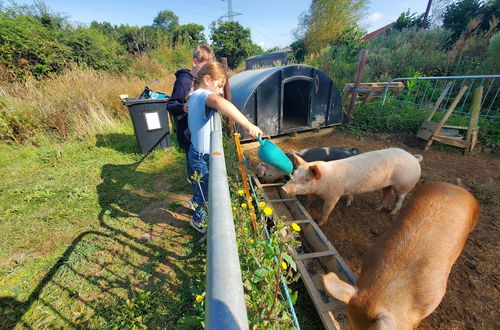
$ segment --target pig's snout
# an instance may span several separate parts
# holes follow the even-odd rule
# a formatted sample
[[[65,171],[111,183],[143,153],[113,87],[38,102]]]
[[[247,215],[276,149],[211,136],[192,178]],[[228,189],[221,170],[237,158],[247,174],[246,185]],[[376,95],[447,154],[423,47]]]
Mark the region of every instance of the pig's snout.
[[[288,183],[281,187],[281,189],[288,195],[294,195],[295,193],[295,186],[293,185],[294,184]]]

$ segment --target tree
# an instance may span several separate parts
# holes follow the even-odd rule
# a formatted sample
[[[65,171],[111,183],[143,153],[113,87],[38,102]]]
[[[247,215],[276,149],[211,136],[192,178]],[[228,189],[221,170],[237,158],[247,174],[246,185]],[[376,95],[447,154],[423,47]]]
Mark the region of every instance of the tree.
[[[152,26],[157,29],[163,30],[165,32],[173,32],[179,25],[179,20],[177,15],[173,12],[169,10],[165,10],[158,12],[157,16],[154,18]]]
[[[408,8],[407,12],[403,12],[396,21],[394,27],[395,29],[400,30],[400,31],[404,29],[411,28],[420,27],[427,28],[431,25],[427,19],[424,24],[424,22],[423,18],[425,14],[422,14],[416,17],[416,13],[410,13],[410,11]]]
[[[300,39],[295,41],[289,46],[292,48],[292,54],[294,59],[297,63],[301,63],[304,62],[305,57],[307,53],[306,50],[304,39]]]
[[[453,42],[457,40],[465,29],[471,20],[476,17],[480,14],[480,10],[481,4],[479,0],[464,0],[448,5],[443,15],[443,28],[452,31],[451,41]]]
[[[317,53],[323,48],[327,46],[341,35],[348,27],[357,26],[357,22],[360,20],[364,13],[364,9],[367,2],[366,0],[338,0],[334,1],[328,0],[313,0],[308,13],[301,16],[304,22],[300,22],[298,26],[307,26],[304,39],[309,52]]]
[[[218,23],[213,22],[211,28],[211,38],[213,42],[212,45],[215,54],[217,58],[228,57],[228,64],[231,68],[235,68],[245,58],[251,55],[256,49],[254,44],[252,43],[250,29],[244,27],[237,22],[231,21],[223,23]]]
[[[202,25],[191,23],[185,25],[181,25],[174,30],[173,35],[173,40],[174,44],[181,40],[186,41],[192,46],[190,47],[195,47],[198,45],[206,42],[204,34],[203,35],[204,28]]]

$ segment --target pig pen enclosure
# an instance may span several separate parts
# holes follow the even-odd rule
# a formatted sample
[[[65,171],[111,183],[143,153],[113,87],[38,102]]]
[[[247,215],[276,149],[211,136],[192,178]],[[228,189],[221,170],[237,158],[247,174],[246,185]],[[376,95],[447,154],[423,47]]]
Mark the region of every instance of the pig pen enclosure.
[[[392,147],[398,147],[414,154],[423,154],[422,175],[418,185],[431,181],[455,182],[457,178],[461,178],[465,186],[480,201],[481,213],[478,225],[469,236],[464,249],[452,269],[449,279],[446,293],[441,303],[433,313],[422,321],[418,329],[497,329],[500,325],[500,317],[498,312],[499,290],[500,285],[498,263],[500,252],[498,244],[498,214],[500,214],[500,201],[498,185],[500,177],[500,161],[497,155],[489,153],[478,153],[472,156],[466,156],[448,151],[432,149],[424,153],[417,147],[415,138],[407,135],[372,135],[361,138],[349,134],[328,129],[316,134],[303,133],[274,140],[282,150],[289,151],[318,146],[358,147],[363,152]],[[382,194],[377,192],[355,196],[354,203],[347,208],[344,200],[339,201],[326,224],[319,228],[356,276],[360,274],[362,257],[391,224],[395,218],[389,214],[389,210],[377,211],[373,207],[378,204]],[[305,202],[305,197],[298,197],[307,211],[315,221],[321,213],[322,202],[318,199],[310,203]],[[249,144],[245,153],[250,160],[251,168],[258,162],[256,151]],[[322,265],[317,262],[308,262],[306,271],[310,274],[315,274]],[[333,298],[324,297],[324,292],[318,291],[319,299],[334,305]],[[345,315],[333,314],[339,324],[345,324]],[[402,204],[404,208],[415,189],[413,189]],[[315,327],[319,328],[323,326],[318,315]],[[272,198],[287,198],[281,196]],[[306,243],[304,249],[308,248]]]

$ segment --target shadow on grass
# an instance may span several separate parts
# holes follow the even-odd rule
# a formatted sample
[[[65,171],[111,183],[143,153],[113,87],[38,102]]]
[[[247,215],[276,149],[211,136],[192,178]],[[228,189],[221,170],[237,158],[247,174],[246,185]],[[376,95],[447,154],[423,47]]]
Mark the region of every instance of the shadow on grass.
[[[139,148],[135,136],[133,135],[121,133],[110,133],[106,134],[96,134],[96,147],[102,147],[111,148],[119,152],[131,154],[135,153],[139,153]]]
[[[149,327],[171,328],[177,325],[181,317],[191,308],[193,291],[192,282],[193,274],[203,272],[203,256],[202,247],[196,245],[194,240],[185,239],[186,225],[184,221],[173,219],[166,221],[159,220],[153,223],[146,217],[141,216],[141,209],[160,200],[144,192],[142,188],[154,181],[151,174],[136,170],[144,158],[137,162],[123,165],[107,164],[101,168],[102,183],[97,186],[98,199],[100,210],[98,217],[100,227],[96,230],[86,231],[78,235],[69,245],[63,254],[44,276],[24,302],[11,297],[0,297],[0,329],[8,329],[16,327],[37,328],[32,322],[22,319],[35,302],[48,308],[59,324],[70,327],[95,327],[96,317],[106,327],[128,327],[145,324]],[[52,288],[58,289],[69,297],[70,305],[79,303],[92,311],[90,318],[84,319],[75,318],[75,312],[64,310],[58,299],[46,299],[47,292],[51,292]],[[178,249],[166,249],[164,240],[156,236],[152,227],[162,223],[180,229],[176,238],[174,230],[168,237],[175,244],[184,246],[191,252],[187,255],[178,254]],[[87,299],[71,286],[64,283],[67,276],[73,277],[97,289],[97,299]],[[94,244],[97,252],[111,257],[109,262],[98,262],[92,253],[82,258],[78,256],[86,244]],[[88,272],[86,268],[82,271],[72,264],[78,257],[100,271]],[[123,225],[122,220],[130,217],[139,217],[145,226]],[[131,150],[129,141],[122,144],[119,151],[127,152]],[[127,291],[127,297],[120,296],[115,293],[116,289]],[[110,138],[122,140],[125,135],[117,133]],[[122,274],[115,270],[117,264],[123,265]],[[132,253],[137,257],[133,261],[128,253]],[[183,294],[189,298],[182,299]],[[124,226],[131,230],[125,231]]]

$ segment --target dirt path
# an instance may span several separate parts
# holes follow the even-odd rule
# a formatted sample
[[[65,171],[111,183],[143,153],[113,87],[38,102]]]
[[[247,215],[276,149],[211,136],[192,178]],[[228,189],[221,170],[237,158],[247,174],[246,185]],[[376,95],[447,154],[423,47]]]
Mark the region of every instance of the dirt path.
[[[456,178],[461,178],[466,187],[478,198],[481,204],[481,216],[477,228],[470,234],[464,250],[454,266],[450,276],[446,295],[438,308],[420,324],[419,329],[498,329],[500,325],[500,317],[498,308],[500,281],[498,262],[500,255],[500,249],[498,244],[499,232],[498,216],[500,212],[499,184],[500,180],[500,159],[497,155],[481,153],[470,156],[464,156],[459,153],[438,150],[434,147],[424,154],[421,149],[410,147],[418,144],[414,138],[403,135],[394,136],[378,135],[368,136],[358,139],[350,134],[335,132],[324,136],[303,138],[299,135],[286,140],[279,144],[283,150],[288,151],[317,146],[328,146],[357,147],[363,152],[390,147],[399,147],[415,154],[423,154],[422,175],[419,184],[431,181],[455,182]],[[337,249],[355,273],[359,274],[361,266],[361,258],[378,237],[383,233],[393,220],[388,211],[378,212],[372,208],[380,201],[381,192],[356,196],[352,206],[347,208],[344,201],[339,202],[322,230]],[[315,219],[320,213],[321,201],[305,206]],[[250,159],[256,160],[256,150],[245,152]]]

